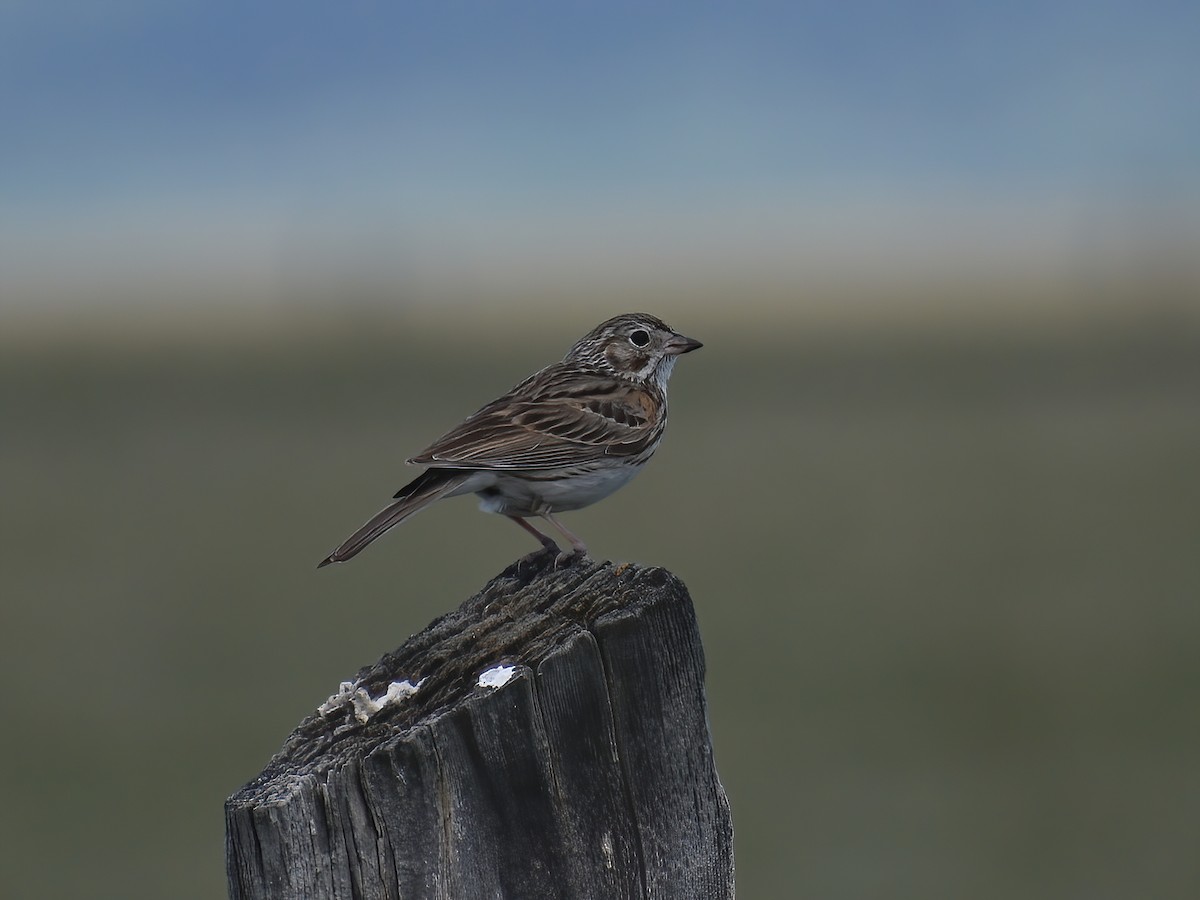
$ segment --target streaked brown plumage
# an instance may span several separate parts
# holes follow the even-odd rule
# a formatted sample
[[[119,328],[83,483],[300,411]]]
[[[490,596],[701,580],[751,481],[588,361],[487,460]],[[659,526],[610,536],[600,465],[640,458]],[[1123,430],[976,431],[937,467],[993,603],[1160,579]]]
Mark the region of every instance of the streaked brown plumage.
[[[535,515],[546,519],[567,537],[576,553],[586,553],[586,546],[554,518],[556,512],[581,508],[612,493],[636,474],[652,456],[663,435],[667,417],[666,386],[678,356],[702,345],[675,332],[658,318],[645,314],[624,314],[602,323],[577,342],[562,360],[538,372],[481,409],[407,462],[429,468],[395,494],[394,500],[346,540],[318,566],[348,560],[389,529],[439,499],[476,492],[482,510],[504,514],[538,538],[549,549],[558,549],[557,544],[525,520]]]

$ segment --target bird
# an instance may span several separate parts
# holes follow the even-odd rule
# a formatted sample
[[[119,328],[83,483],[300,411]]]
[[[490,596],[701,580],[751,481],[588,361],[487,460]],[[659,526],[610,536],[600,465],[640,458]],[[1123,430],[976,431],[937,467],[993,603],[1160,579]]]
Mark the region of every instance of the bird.
[[[425,471],[395,493],[393,500],[339,545],[317,568],[350,560],[387,531],[433,503],[456,495],[477,494],[481,511],[505,515],[556,555],[556,565],[587,554],[586,544],[557,520],[556,513],[579,509],[603,499],[629,482],[646,464],[660,444],[667,421],[667,384],[679,357],[704,345],[679,333],[658,318],[647,313],[626,313],[606,320],[575,342],[563,359],[536,372],[482,408],[406,462],[427,467]],[[557,541],[528,522],[531,518],[544,520],[565,538],[572,549],[562,551]]]

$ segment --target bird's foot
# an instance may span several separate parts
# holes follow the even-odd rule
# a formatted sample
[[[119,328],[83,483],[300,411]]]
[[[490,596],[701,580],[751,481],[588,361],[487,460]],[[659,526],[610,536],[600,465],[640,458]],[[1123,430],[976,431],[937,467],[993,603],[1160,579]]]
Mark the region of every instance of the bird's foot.
[[[561,550],[557,544],[550,542],[518,559],[516,564],[518,573],[524,573],[530,571],[535,571],[545,566],[547,558],[553,559],[555,567]]]
[[[586,547],[573,547],[571,550],[558,552],[555,559],[554,567],[557,569],[566,567],[578,560],[581,560],[587,557],[587,552]]]

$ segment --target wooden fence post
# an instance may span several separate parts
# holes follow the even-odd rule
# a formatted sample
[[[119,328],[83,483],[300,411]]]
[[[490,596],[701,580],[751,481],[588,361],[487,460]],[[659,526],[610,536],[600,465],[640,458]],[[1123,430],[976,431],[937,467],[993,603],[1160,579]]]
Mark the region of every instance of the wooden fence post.
[[[727,800],[715,770],[706,715],[703,653],[693,608],[685,585],[665,570],[581,560],[558,570],[547,553],[512,565],[472,598],[360,673],[298,726],[263,772],[226,802],[227,867],[232,900],[301,900],[399,898],[671,898],[704,900],[733,897],[732,827]]]

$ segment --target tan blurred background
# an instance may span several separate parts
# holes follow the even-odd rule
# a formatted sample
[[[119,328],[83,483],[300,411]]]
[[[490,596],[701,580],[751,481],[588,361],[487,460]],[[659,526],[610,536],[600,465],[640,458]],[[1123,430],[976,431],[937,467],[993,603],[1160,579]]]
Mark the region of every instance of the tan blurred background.
[[[316,572],[314,564],[413,474],[401,461],[613,313],[644,308],[706,343],[675,372],[670,433],[656,460],[625,492],[568,519],[600,557],[668,566],[692,588],[708,653],[710,721],[735,820],[740,897],[1194,897],[1199,884],[1200,722],[1200,138],[1196,10],[1171,4],[809,4],[787,7],[351,3],[301,11],[288,4],[17,2],[0,9],[0,461],[3,478],[0,650],[7,801],[0,805],[0,896],[213,898],[224,895],[222,803],[335,687],[534,547],[524,534],[459,499],[429,510],[348,565]]]

